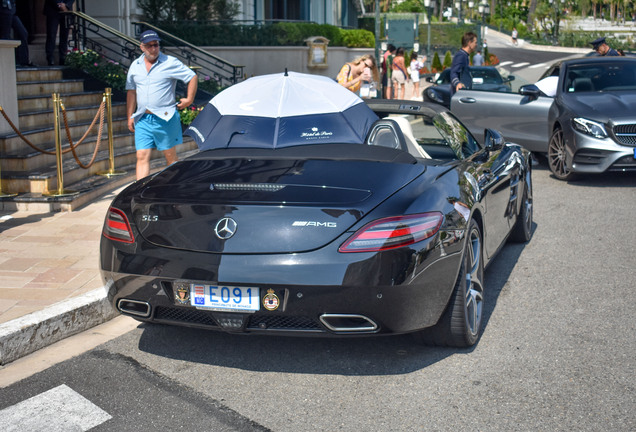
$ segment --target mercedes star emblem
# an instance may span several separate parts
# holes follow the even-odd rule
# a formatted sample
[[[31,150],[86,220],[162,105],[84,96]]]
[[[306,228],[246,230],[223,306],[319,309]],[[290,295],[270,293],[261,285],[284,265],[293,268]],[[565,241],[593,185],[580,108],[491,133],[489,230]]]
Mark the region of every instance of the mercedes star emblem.
[[[223,240],[226,240],[230,238],[235,234],[237,228],[237,224],[232,218],[226,217],[220,220],[216,225],[214,230],[217,237]]]

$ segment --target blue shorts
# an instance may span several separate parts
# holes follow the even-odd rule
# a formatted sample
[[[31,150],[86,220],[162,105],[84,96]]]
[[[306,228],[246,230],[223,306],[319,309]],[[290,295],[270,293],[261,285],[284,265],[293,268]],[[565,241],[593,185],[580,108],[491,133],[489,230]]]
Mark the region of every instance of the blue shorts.
[[[176,145],[183,142],[182,131],[179,112],[175,112],[175,115],[167,122],[153,114],[144,114],[141,118],[135,125],[135,146],[137,150],[156,148],[161,151],[169,150]]]

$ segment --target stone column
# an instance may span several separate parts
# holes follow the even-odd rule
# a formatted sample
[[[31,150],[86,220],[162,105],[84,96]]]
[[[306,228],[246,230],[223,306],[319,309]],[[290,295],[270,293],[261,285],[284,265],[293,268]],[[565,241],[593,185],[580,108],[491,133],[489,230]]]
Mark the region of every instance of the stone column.
[[[17,92],[16,77],[15,54],[15,49],[21,42],[17,40],[6,40],[0,39],[0,105],[18,129],[19,126]],[[0,114],[0,134],[6,134],[14,131]]]

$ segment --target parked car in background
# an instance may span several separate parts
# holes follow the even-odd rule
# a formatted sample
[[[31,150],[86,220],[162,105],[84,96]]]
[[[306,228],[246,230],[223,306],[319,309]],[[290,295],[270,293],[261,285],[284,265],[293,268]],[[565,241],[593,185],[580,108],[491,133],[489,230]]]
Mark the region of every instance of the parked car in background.
[[[103,229],[100,266],[114,308],[139,320],[240,333],[328,336],[416,333],[427,343],[464,347],[476,344],[483,326],[484,302],[488,298],[484,270],[507,240],[529,241],[532,228],[532,191],[530,153],[518,145],[506,144],[497,131],[485,130],[485,145],[481,145],[450,112],[438,105],[408,101],[364,101],[329,78],[289,73],[289,83],[256,76],[218,93],[188,129],[203,150],[125,188],[111,203]],[[335,100],[345,108],[342,112],[295,114],[321,105],[332,106]],[[259,113],[272,111],[274,116],[282,108],[290,117],[268,117]],[[252,94],[271,90],[282,91],[277,98]],[[284,101],[285,107],[272,106],[271,100]],[[252,82],[256,84],[241,95],[240,90]],[[365,127],[365,133],[356,139],[358,127]]]
[[[516,78],[513,75],[503,78],[497,69],[491,66],[471,66],[469,69],[472,76],[472,89],[476,90],[498,92],[511,92],[510,82]],[[427,88],[423,91],[423,100],[427,102],[437,103],[449,108],[451,95],[450,86],[450,69],[448,68],[439,74],[437,78],[428,78],[427,81],[435,84]]]
[[[555,177],[562,180],[572,179],[577,173],[601,173],[607,171],[619,171],[636,170],[636,57],[585,57],[558,62],[550,67],[542,78],[550,76],[558,77],[555,96],[547,96],[535,85],[522,86],[518,93],[506,94],[463,90],[454,95],[451,104],[452,112],[458,116],[471,131],[478,132],[487,126],[498,130],[508,139],[532,151],[547,154],[549,166]]]

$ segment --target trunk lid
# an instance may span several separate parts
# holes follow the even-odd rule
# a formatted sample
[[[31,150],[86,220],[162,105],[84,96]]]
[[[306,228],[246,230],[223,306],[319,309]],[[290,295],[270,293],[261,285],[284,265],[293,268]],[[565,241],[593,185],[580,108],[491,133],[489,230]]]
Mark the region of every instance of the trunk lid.
[[[331,242],[391,195],[425,171],[425,166],[417,164],[352,160],[288,160],[234,158],[230,159],[186,160],[172,165],[148,182],[132,202],[133,219],[143,238],[158,246],[213,253],[290,253],[317,249]]]

